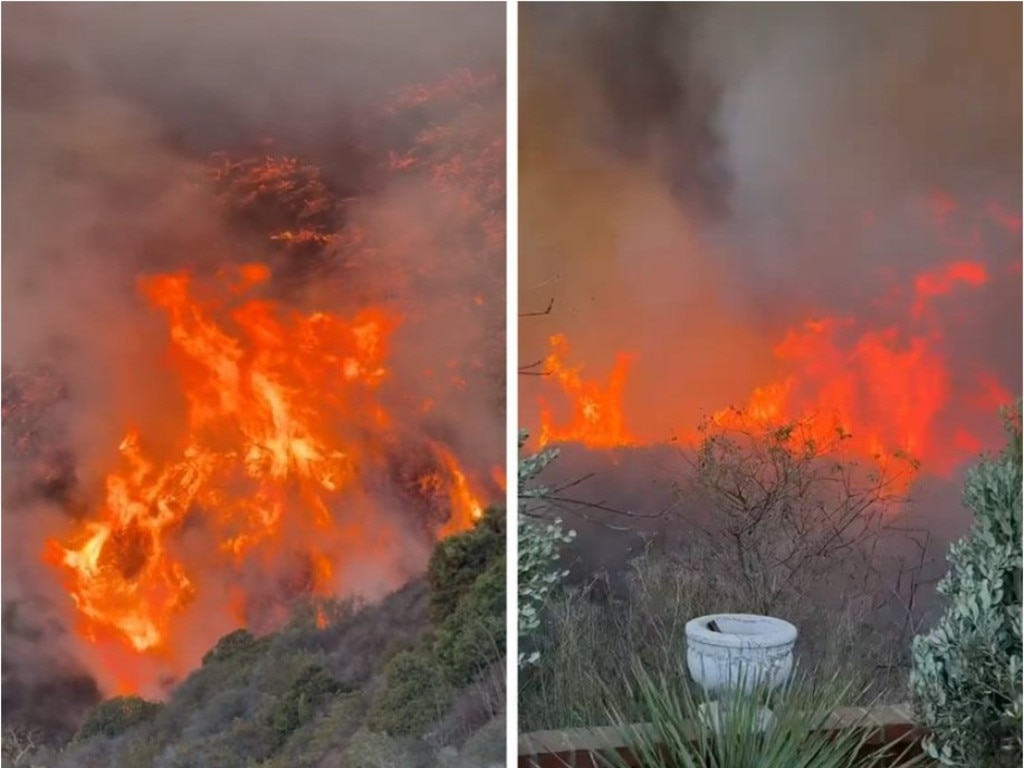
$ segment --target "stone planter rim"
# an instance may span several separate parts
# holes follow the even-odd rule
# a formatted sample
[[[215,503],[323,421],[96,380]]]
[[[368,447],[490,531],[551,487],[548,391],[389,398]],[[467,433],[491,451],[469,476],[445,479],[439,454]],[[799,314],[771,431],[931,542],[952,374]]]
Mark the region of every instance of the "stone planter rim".
[[[686,622],[685,635],[688,640],[719,647],[740,649],[745,648],[768,648],[794,644],[798,635],[798,629],[789,622],[779,618],[756,614],[721,613],[701,616]],[[714,620],[731,620],[748,621],[752,624],[757,623],[766,630],[745,634],[722,632],[714,632],[707,628],[707,624]]]

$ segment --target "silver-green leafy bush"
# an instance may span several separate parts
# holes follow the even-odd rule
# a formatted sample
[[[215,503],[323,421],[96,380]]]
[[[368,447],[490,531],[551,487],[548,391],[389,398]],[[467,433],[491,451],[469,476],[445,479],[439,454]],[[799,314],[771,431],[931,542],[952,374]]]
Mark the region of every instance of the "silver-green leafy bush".
[[[963,501],[976,517],[969,533],[951,547],[949,555],[950,570],[937,589],[949,599],[947,610],[933,631],[914,639],[911,684],[917,716],[932,732],[926,746],[930,755],[946,766],[1021,765],[1022,659],[1021,603],[1022,553],[1022,437],[1019,401],[1016,410],[1004,415],[1010,441],[1000,455],[984,459],[967,474]]]
[[[520,647],[518,662],[520,668],[531,666],[539,660],[540,652],[532,645],[541,628],[541,614],[551,592],[567,575],[567,571],[558,567],[561,547],[573,540],[576,532],[564,530],[561,520],[545,521],[534,520],[525,514],[523,507],[531,500],[543,499],[550,492],[546,487],[534,482],[539,475],[558,455],[557,449],[548,449],[520,458],[518,468],[518,493],[520,501],[520,514],[518,518],[518,630]],[[528,436],[527,432],[519,431],[519,449],[523,447]]]

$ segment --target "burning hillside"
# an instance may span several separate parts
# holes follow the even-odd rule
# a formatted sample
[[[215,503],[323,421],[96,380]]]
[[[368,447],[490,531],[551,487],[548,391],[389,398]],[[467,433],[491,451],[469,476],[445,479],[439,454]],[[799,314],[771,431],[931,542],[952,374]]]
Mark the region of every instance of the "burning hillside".
[[[12,143],[31,148],[7,187],[23,209],[50,183],[56,226],[47,234],[5,227],[5,273],[35,300],[5,300],[5,344],[16,351],[4,359],[5,532],[17,530],[32,554],[5,568],[5,587],[56,631],[54,646],[84,664],[107,692],[157,692],[192,668],[216,639],[237,626],[261,630],[277,627],[300,597],[380,596],[420,572],[435,540],[466,529],[502,495],[503,283],[503,87],[487,70],[458,69],[430,83],[397,89],[385,101],[348,107],[349,126],[329,145],[291,134],[270,142],[261,124],[235,128],[238,140],[211,155],[192,148],[212,143],[201,127],[187,128],[200,139],[165,137],[124,102],[106,113],[88,76],[71,77],[70,96],[53,91],[59,109],[17,100]],[[73,132],[99,110],[96,137]],[[42,126],[42,148],[33,149],[29,126]],[[14,56],[27,78],[35,65]],[[50,122],[56,112],[70,128]]]

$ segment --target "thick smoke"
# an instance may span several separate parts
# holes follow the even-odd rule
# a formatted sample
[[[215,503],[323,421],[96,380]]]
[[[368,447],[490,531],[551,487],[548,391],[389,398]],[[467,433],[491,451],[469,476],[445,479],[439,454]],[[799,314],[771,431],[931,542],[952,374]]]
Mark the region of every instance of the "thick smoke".
[[[488,258],[460,224],[440,218],[434,199],[412,184],[393,186],[377,169],[387,162],[387,137],[370,131],[371,118],[397,89],[443,78],[464,67],[477,73],[503,71],[503,9],[489,4],[401,4],[23,5],[3,8],[3,366],[6,373],[46,367],[63,390],[36,429],[67,448],[85,498],[99,498],[102,479],[88,468],[110,466],[129,413],[145,435],[182,423],[174,382],[161,374],[167,328],[140,296],[135,283],[141,274],[184,268],[201,272],[229,263],[276,258],[225,222],[205,182],[204,164],[212,151],[253,152],[269,137],[277,150],[318,166],[336,198],[359,195],[358,214],[374,228],[382,263],[330,302],[317,284],[280,287],[280,296],[296,304],[347,312],[365,298],[381,298],[382,275],[401,268],[427,275],[413,284],[396,287],[383,298],[410,308],[413,318],[394,341],[396,375],[414,402],[423,369],[481,357],[483,370],[503,369],[494,338],[501,333],[504,263]],[[44,538],[59,535],[68,522],[67,509],[18,482],[25,470],[4,441],[4,639],[30,638],[4,647],[5,705],[32,707],[34,692],[61,690],[50,676],[58,668],[77,675],[69,649],[67,600],[39,560]],[[479,459],[484,470],[503,460],[502,381],[480,377],[455,402],[439,403],[425,428],[461,455]],[[412,573],[422,567],[431,545],[421,532],[402,533],[401,502],[384,492],[377,506],[393,510],[394,558]],[[464,128],[470,136],[503,136],[503,95],[497,86]],[[397,577],[366,562],[341,575],[349,588],[374,597]],[[451,316],[443,302],[454,296],[478,296],[496,319],[489,327]],[[207,621],[186,656],[196,659],[232,620]],[[78,686],[76,703],[95,694]],[[400,239],[402,226],[416,234]]]
[[[1020,191],[1021,187],[1021,8],[1011,4],[674,4],[611,3],[524,5],[521,23],[520,308],[540,313],[554,299],[551,314],[521,319],[519,359],[526,366],[544,357],[549,334],[565,333],[586,376],[606,381],[617,349],[635,354],[622,407],[632,432],[657,443],[694,427],[703,413],[746,402],[754,387],[773,381],[778,373],[771,351],[786,329],[813,317],[854,315],[882,328],[890,324],[894,286],[904,291],[896,306],[908,307],[915,274],[955,258],[984,260],[992,278],[981,292],[965,289],[943,300],[947,324],[942,348],[958,408],[969,403],[979,370],[991,371],[1013,395],[1021,391]],[[569,477],[599,469],[589,494],[610,506],[648,513],[667,503],[665,491],[642,492],[643,482],[666,484],[674,472],[644,453],[615,463],[572,461]],[[961,227],[983,244],[977,251],[940,244],[928,202],[941,192],[968,210],[983,210],[993,202],[1019,218],[1015,231],[989,220]],[[917,489],[919,519],[948,538],[966,523],[956,501],[958,477],[948,487]],[[521,382],[521,423],[538,424],[537,395],[557,389],[527,375]],[[992,410],[978,413],[974,425],[999,425]]]
[[[523,11],[521,82],[521,305],[525,311],[540,311],[554,298],[553,316],[523,320],[519,355],[525,364],[544,356],[546,335],[562,331],[598,378],[611,367],[614,349],[637,352],[626,410],[642,435],[691,428],[699,412],[741,402],[772,375],[771,347],[788,327],[814,316],[874,313],[894,284],[904,289],[924,267],[937,265],[935,234],[925,202],[939,190],[974,210],[996,201],[1010,213],[1020,210],[1021,55],[1018,7],[1004,4],[865,5],[839,4],[616,4],[529,6]],[[986,259],[993,277],[981,301],[968,295],[970,321],[948,331],[954,377],[983,368],[995,371],[1012,391],[1020,389],[1020,279],[1007,265],[1019,258],[1020,237],[988,224],[984,253],[954,255]],[[524,420],[533,415],[535,391],[525,381]]]

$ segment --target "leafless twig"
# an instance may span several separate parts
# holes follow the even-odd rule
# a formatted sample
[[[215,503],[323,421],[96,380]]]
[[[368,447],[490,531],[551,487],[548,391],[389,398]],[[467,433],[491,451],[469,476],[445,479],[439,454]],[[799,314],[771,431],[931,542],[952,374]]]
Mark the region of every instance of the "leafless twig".
[[[28,728],[18,728],[7,726],[3,731],[0,752],[5,760],[9,760],[13,766],[23,765],[40,747],[39,739],[40,735],[36,729]]]
[[[552,313],[554,302],[554,298],[551,298],[547,306],[543,311],[538,311],[521,313],[517,316],[521,318],[543,316],[549,315]]]

